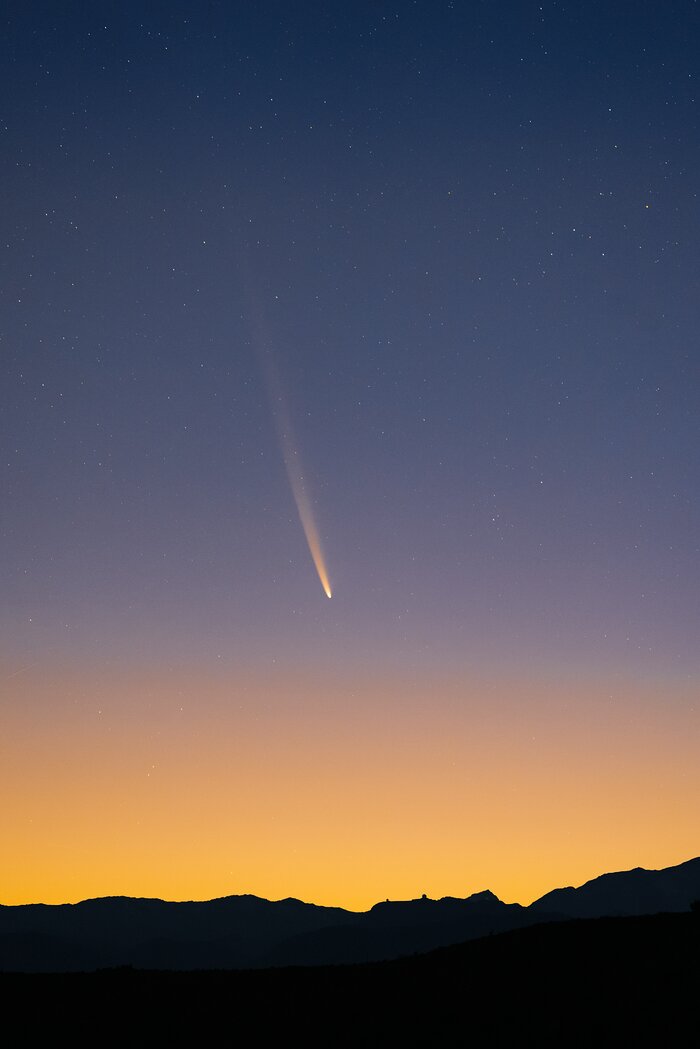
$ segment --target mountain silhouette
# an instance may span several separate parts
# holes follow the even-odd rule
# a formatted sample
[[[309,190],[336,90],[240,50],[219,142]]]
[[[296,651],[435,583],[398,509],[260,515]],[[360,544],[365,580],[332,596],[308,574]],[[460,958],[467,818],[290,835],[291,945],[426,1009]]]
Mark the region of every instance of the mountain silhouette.
[[[603,875],[577,888],[554,889],[528,907],[503,903],[492,892],[479,892],[465,899],[451,898],[380,902],[365,913],[318,906],[290,898],[273,902],[250,895],[226,897],[206,902],[173,903],[160,900],[111,897],[87,900],[77,904],[0,906],[0,972],[75,972],[127,966],[147,970],[249,969],[276,966],[304,966],[370,962],[423,953],[441,947],[546,922],[583,918],[688,911],[692,901],[700,898],[700,862],[699,858],[660,871],[636,870]]]
[[[553,912],[572,918],[589,918],[607,916],[627,916],[688,911],[692,901],[700,897],[700,857],[675,866],[657,871],[638,868],[628,871],[604,874],[577,888],[569,887],[556,889],[546,894],[530,905],[530,909],[547,913]]]

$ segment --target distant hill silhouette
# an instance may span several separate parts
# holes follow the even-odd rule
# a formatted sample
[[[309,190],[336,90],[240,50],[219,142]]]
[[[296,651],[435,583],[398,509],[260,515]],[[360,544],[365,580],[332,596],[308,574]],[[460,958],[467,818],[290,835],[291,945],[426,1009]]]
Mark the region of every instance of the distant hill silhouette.
[[[660,871],[635,870],[604,875],[580,887],[554,890],[527,907],[504,903],[488,891],[465,898],[423,899],[380,903],[362,913],[304,903],[293,898],[272,902],[251,895],[227,897],[206,902],[169,903],[159,900],[110,897],[68,905],[0,906],[0,972],[74,972],[124,966],[155,970],[238,969],[296,965],[303,966],[369,962],[421,953],[480,937],[561,919],[689,911],[691,902],[700,898],[700,858]]]
[[[530,909],[548,913],[554,912],[573,918],[641,915],[665,912],[669,913],[687,911],[692,901],[700,896],[700,857],[679,865],[657,871],[636,868],[629,871],[605,874],[594,879],[577,888],[568,887],[553,890],[530,905]]]

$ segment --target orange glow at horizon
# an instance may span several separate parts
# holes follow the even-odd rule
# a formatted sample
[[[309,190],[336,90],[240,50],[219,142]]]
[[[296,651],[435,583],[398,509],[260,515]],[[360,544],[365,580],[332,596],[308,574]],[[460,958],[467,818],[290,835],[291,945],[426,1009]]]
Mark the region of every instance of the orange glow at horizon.
[[[688,686],[663,687],[665,715],[658,713],[661,686],[625,684],[614,691],[593,680],[572,682],[471,681],[447,674],[439,681],[368,672],[350,682],[330,673],[241,670],[217,677],[201,671],[79,670],[34,667],[3,682],[6,696],[0,746],[0,831],[8,861],[0,868],[0,903],[67,902],[102,895],[155,896],[168,899],[203,899],[245,893],[363,909],[384,898],[463,896],[488,888],[507,902],[528,902],[554,887],[582,882],[606,871],[677,864],[697,853],[697,815],[700,792],[698,720],[688,708]]]

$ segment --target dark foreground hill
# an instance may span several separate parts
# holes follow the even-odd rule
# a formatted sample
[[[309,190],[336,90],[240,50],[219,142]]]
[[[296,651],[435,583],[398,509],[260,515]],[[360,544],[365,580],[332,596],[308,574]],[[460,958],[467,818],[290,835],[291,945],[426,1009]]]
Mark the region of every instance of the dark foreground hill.
[[[541,925],[488,937],[409,959],[361,965],[197,973],[117,970],[83,974],[0,974],[0,992],[5,1030],[22,1032],[15,1044],[134,1045],[447,1046],[675,1046],[696,1044],[700,979],[700,914],[681,914],[571,921]]]
[[[528,907],[504,903],[487,890],[464,899],[448,898],[379,903],[364,914],[313,905],[290,899],[272,902],[252,896],[234,896],[206,902],[170,903],[158,900],[115,897],[84,901],[76,905],[0,907],[0,971],[49,972],[85,971],[123,966],[145,969],[197,970],[356,963],[397,958],[488,935],[567,918],[650,914],[659,912],[688,911],[692,900],[700,899],[700,858],[660,871],[637,870],[601,876],[579,888],[556,889]]]

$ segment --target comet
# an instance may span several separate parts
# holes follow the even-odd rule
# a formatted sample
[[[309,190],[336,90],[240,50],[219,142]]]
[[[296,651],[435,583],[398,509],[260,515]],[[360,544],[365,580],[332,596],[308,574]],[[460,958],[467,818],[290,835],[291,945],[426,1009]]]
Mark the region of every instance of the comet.
[[[268,353],[264,361],[274,416],[287,475],[309,551],[322,587],[327,597],[332,599],[332,591],[321,542],[306,484],[301,458],[280,381]]]
[[[332,592],[318,530],[305,486],[303,472],[297,448],[292,444],[291,436],[287,433],[281,439],[284,461],[290,485],[309,550],[323,589],[327,597],[331,600]]]

